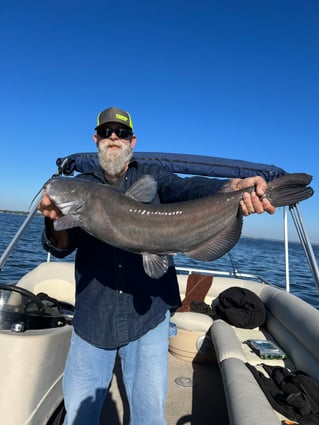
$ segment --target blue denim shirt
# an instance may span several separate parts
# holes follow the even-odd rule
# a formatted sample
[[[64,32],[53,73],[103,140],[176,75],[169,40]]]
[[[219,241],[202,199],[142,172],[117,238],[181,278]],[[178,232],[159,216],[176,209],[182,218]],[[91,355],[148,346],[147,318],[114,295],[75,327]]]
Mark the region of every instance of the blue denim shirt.
[[[76,295],[75,312],[73,322],[76,333],[85,340],[97,347],[112,349],[122,346],[133,340],[137,339],[156,326],[163,320],[168,309],[179,307],[181,303],[173,260],[166,274],[159,279],[152,279],[145,274],[142,261],[142,256],[118,249],[96,239],[79,228],[69,229],[69,245],[67,249],[57,249],[49,241],[44,231],[42,240],[44,248],[60,259],[76,250],[75,265]],[[156,165],[139,164],[134,161],[130,166],[121,184],[121,190],[126,191],[141,175],[150,174],[158,181],[158,196],[155,202],[167,203],[193,199],[217,192],[226,181],[198,177],[182,178]],[[104,175],[101,169],[97,169],[94,173],[82,174],[77,177],[106,183]]]

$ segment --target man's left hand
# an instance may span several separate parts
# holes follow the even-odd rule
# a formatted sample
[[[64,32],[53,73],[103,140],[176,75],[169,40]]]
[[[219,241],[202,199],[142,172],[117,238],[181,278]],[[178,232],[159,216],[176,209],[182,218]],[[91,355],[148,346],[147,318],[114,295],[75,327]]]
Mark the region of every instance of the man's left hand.
[[[253,213],[262,214],[260,213],[266,212],[270,214],[274,214],[276,209],[270,202],[270,201],[262,196],[265,194],[267,188],[267,184],[265,180],[260,176],[255,176],[242,179],[236,178],[231,180],[230,183],[233,191],[239,190],[253,186],[255,186],[255,191],[250,193],[245,192],[240,203],[243,215],[247,216]]]

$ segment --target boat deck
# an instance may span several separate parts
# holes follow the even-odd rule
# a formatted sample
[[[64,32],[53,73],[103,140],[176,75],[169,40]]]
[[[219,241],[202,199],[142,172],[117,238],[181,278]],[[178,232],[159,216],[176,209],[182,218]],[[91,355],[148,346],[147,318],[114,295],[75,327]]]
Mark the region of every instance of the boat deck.
[[[166,406],[166,417],[167,425],[207,425],[211,424],[218,425],[228,425],[226,402],[224,397],[223,386],[221,376],[217,365],[211,364],[193,363],[181,360],[169,354],[169,379],[168,392]],[[121,378],[120,368],[117,365],[115,372],[105,405],[100,425],[129,425],[129,417],[128,406],[125,397],[125,392]],[[176,384],[176,379],[182,383],[183,385]]]

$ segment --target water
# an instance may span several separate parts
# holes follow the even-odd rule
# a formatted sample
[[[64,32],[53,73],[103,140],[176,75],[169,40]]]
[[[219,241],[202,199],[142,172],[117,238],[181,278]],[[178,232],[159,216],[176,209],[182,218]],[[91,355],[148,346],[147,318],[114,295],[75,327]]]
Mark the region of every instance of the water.
[[[235,247],[227,254],[214,262],[206,263],[195,261],[181,255],[176,255],[175,262],[177,266],[189,266],[199,268],[208,268],[214,270],[220,270],[232,272],[235,270],[242,273],[252,273],[261,276],[269,283],[278,287],[285,288],[285,272],[283,242],[263,239],[241,238]],[[43,226],[43,218],[35,215],[0,273],[0,283],[13,283],[41,262],[46,261],[47,255],[41,244],[41,237]],[[298,243],[291,243],[289,247],[290,275],[291,292],[308,302],[319,310],[319,292],[315,284],[307,262],[304,256],[302,246]],[[0,256],[2,254],[25,219],[24,215],[2,213],[0,217]],[[319,245],[314,245],[314,251],[318,263],[319,261]],[[75,256],[70,256],[64,261],[73,261]]]

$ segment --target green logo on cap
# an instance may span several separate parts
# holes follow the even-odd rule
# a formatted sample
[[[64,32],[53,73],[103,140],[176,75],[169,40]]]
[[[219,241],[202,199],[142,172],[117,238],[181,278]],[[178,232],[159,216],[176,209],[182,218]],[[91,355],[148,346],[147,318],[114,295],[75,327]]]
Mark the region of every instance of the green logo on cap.
[[[126,122],[127,120],[128,122],[128,117],[124,116],[120,114],[115,114],[115,116],[116,118]]]

